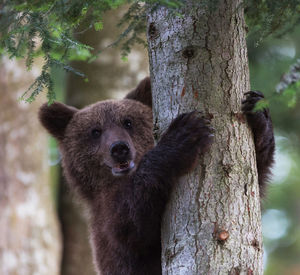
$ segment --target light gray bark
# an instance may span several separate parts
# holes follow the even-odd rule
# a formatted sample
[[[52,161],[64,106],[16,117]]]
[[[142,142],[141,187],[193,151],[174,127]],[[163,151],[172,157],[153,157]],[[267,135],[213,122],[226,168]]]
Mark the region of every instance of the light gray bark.
[[[202,158],[194,172],[181,179],[175,188],[163,219],[162,234],[162,262],[163,274],[184,274],[188,275],[211,274],[262,274],[262,253],[261,216],[254,147],[251,133],[241,112],[241,102],[244,92],[249,91],[249,77],[245,36],[245,25],[243,11],[240,7],[241,0],[220,0],[212,12],[200,1],[188,0],[180,16],[173,17],[166,8],[160,7],[150,12],[148,16],[148,37],[150,64],[150,71],[153,91],[155,131],[158,138],[168,125],[178,114],[198,109],[211,119],[211,123],[215,130],[215,140],[209,152]]]
[[[37,112],[42,100],[41,96],[31,105],[17,100],[38,75],[40,68],[35,64],[31,72],[27,72],[24,62],[11,60],[4,56],[0,63],[0,275],[30,275],[34,274],[45,275],[56,275],[60,274],[61,246],[60,234],[56,214],[53,195],[51,188],[48,161],[48,140],[45,132],[38,121]]]

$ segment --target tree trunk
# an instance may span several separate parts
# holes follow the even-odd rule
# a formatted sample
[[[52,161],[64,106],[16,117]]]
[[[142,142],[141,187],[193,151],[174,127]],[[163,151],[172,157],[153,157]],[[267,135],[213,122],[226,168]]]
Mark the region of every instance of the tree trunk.
[[[181,16],[173,16],[167,8],[159,7],[148,13],[148,37],[150,64],[150,71],[153,90],[153,107],[156,136],[160,136],[171,120],[181,113],[199,109],[210,119],[215,131],[215,140],[209,152],[200,159],[199,165],[194,172],[179,180],[175,188],[163,219],[162,232],[162,262],[163,274],[262,274],[262,246],[260,205],[254,146],[251,134],[241,110],[241,102],[244,92],[249,91],[249,77],[245,36],[245,22],[240,0],[219,0],[214,8],[209,8],[201,1],[188,0],[180,12]]]
[[[48,160],[48,141],[46,133],[42,128],[37,118],[37,112],[42,98],[37,99],[34,103],[28,104],[17,100],[37,76],[33,74],[40,69],[35,66],[31,72],[26,72],[25,64],[19,61],[11,60],[5,57],[1,60],[0,69],[0,170],[0,274],[7,275],[30,275],[34,274],[45,275],[58,275],[60,271],[61,249],[61,243],[54,202],[53,187],[50,183]]]

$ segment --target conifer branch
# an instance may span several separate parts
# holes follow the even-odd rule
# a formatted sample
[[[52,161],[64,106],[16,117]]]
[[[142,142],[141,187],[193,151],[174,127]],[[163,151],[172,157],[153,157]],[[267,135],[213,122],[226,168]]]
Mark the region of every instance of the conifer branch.
[[[184,6],[185,0],[147,0],[143,1],[137,0],[88,0],[84,1],[78,0],[65,1],[55,0],[41,0],[20,2],[19,0],[0,1],[0,55],[6,54],[11,58],[17,57],[25,58],[27,68],[31,69],[33,62],[37,56],[44,56],[45,62],[40,75],[24,94],[22,98],[31,92],[26,101],[31,102],[44,88],[48,89],[48,97],[51,102],[55,96],[53,90],[53,82],[51,78],[51,66],[55,65],[80,76],[84,75],[68,65],[71,56],[76,59],[76,54],[83,50],[88,51],[89,61],[96,59],[100,52],[92,54],[92,48],[77,41],[72,34],[79,25],[85,30],[90,29],[93,25],[96,30],[101,30],[103,16],[106,11],[115,9],[125,4],[130,4],[130,6],[118,25],[125,26],[125,30],[109,47],[120,46],[123,57],[128,55],[133,44],[137,43],[145,45],[146,19],[147,9],[162,5],[172,9],[173,16],[179,16],[178,10]],[[259,34],[258,41],[271,34],[280,35],[293,28],[300,20],[300,0],[275,1],[244,0],[244,4],[248,25],[252,33]],[[202,4],[207,5],[212,12],[220,0],[203,0]]]

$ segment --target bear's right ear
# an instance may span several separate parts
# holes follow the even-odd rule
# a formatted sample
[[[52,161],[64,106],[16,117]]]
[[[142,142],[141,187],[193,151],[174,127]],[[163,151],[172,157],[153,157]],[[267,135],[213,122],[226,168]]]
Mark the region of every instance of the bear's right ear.
[[[140,102],[152,108],[152,101],[151,84],[150,79],[151,78],[147,77],[141,81],[135,89],[126,95],[125,99],[132,99]]]
[[[48,131],[51,135],[59,140],[63,140],[65,130],[73,115],[79,110],[77,109],[58,102],[52,103],[54,104],[49,105],[46,103],[42,105],[39,111],[39,119],[41,123]]]

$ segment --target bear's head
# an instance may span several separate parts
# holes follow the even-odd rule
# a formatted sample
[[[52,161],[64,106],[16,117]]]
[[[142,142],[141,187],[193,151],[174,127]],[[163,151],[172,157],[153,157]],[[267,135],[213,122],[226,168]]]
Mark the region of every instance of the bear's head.
[[[45,104],[40,108],[39,117],[42,124],[48,131],[53,136],[57,139],[62,157],[63,166],[68,180],[77,185],[85,185],[87,189],[93,189],[97,186],[101,187],[102,179],[109,178],[108,182],[112,182],[112,178],[130,176],[136,169],[143,155],[153,147],[154,143],[152,130],[153,126],[152,119],[150,82],[148,78],[139,84],[139,86],[122,100],[109,100],[101,101],[86,107],[80,110],[57,102],[50,105]]]

